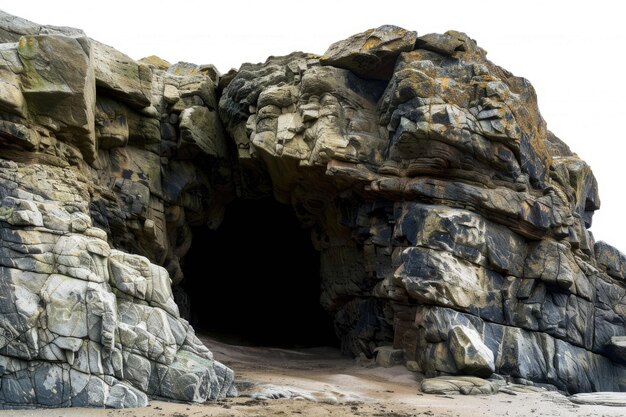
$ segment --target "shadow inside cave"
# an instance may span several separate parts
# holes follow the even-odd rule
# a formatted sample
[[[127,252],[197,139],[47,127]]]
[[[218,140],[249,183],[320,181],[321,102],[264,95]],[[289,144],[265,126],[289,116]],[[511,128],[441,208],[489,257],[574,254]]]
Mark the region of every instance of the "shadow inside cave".
[[[188,296],[191,312],[190,321],[198,331],[227,342],[251,346],[296,347],[339,346],[334,329],[332,316],[320,306],[320,256],[311,243],[310,230],[302,229],[291,207],[276,202],[272,197],[254,200],[238,199],[227,206],[224,219],[218,230],[212,231],[205,226],[192,228],[192,243],[182,265],[185,278],[181,286]]]

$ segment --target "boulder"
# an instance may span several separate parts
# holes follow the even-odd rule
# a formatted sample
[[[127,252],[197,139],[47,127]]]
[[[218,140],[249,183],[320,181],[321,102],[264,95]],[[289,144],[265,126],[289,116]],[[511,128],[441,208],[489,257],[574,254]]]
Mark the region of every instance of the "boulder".
[[[455,326],[450,329],[448,336],[448,346],[454,359],[457,369],[464,374],[486,377],[490,376],[495,370],[494,356],[492,352],[483,342],[480,336],[474,329],[461,326]]]
[[[420,390],[427,394],[452,395],[456,395],[460,394],[467,395],[488,395],[497,393],[499,390],[499,385],[490,381],[476,377],[466,376],[443,376],[434,378],[426,379],[421,383]]]
[[[403,364],[404,360],[404,353],[402,349],[394,349],[393,346],[382,346],[375,349],[376,355],[376,364],[383,367],[390,367]]]
[[[354,35],[347,39],[332,44],[320,59],[322,65],[327,65],[347,69],[362,78],[370,78],[387,80],[391,77],[397,57],[403,52],[411,51],[414,47],[417,36],[416,32],[410,31],[391,25],[385,25]]]

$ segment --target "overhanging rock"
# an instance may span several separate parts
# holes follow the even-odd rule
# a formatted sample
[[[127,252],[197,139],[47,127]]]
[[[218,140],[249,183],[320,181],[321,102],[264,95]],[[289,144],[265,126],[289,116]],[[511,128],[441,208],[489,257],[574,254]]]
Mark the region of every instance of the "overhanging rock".
[[[221,78],[212,67],[181,63],[172,66],[154,57],[140,63],[74,29],[42,26],[0,13],[0,189],[0,403],[1,407],[142,406],[152,397],[196,402],[236,395],[232,371],[215,360],[179,312],[188,308],[181,281],[199,279],[181,268],[192,241],[191,227],[218,228],[231,201],[270,196],[292,207],[301,225],[309,230],[320,259],[321,304],[334,318],[337,335],[346,354],[373,356],[380,346],[401,350],[413,369],[429,374],[500,374],[553,385],[569,392],[626,390],[626,374],[623,339],[626,335],[626,256],[604,242],[596,243],[588,229],[600,204],[595,180],[589,167],[546,128],[530,83],[493,64],[471,38],[460,32],[421,35],[388,25],[334,44],[324,56],[298,53],[248,65]],[[210,274],[202,279],[237,279],[221,274]],[[207,294],[207,299],[223,300],[224,294]],[[206,253],[206,269],[211,269],[211,253]]]

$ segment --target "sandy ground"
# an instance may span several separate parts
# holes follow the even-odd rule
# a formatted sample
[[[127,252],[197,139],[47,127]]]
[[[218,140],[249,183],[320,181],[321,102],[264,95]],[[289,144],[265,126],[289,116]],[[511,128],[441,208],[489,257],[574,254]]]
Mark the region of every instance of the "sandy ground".
[[[555,392],[527,393],[514,395],[501,393],[489,396],[458,396],[426,395],[418,391],[419,383],[415,375],[401,366],[390,368],[367,368],[351,359],[340,356],[337,350],[326,348],[298,350],[233,346],[204,337],[203,341],[211,348],[216,358],[235,369],[243,396],[218,402],[198,405],[152,401],[149,407],[140,409],[113,410],[109,409],[71,409],[0,411],[0,417],[14,416],[20,417],[184,417],[225,416],[386,416],[390,417],[411,416],[511,416],[556,416],[560,417],[579,416],[626,416],[626,408],[601,406],[575,405],[565,397]]]

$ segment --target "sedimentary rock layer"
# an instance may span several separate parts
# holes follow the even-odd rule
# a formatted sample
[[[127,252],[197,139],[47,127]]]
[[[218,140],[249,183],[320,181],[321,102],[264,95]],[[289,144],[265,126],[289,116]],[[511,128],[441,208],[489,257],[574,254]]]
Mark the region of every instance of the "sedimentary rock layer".
[[[130,407],[147,405],[148,396],[187,401],[203,401],[235,394],[232,371],[214,360],[210,351],[196,338],[193,328],[180,317],[171,284],[182,278],[178,260],[186,250],[189,224],[207,219],[211,200],[225,195],[208,189],[221,181],[212,175],[223,168],[218,160],[226,157],[226,143],[216,113],[215,81],[196,66],[173,66],[167,71],[135,61],[73,29],[44,27],[0,13],[0,141],[0,407],[56,406]]]
[[[258,178],[268,174],[268,186],[279,200],[292,203],[303,222],[312,226],[322,261],[322,303],[333,312],[345,352],[372,354],[379,344],[392,344],[403,351],[412,368],[429,374],[467,374],[485,376],[496,373],[554,385],[566,391],[626,390],[623,340],[625,329],[623,254],[603,242],[595,243],[590,230],[593,212],[600,207],[597,186],[590,168],[545,127],[531,84],[488,61],[485,52],[467,35],[453,31],[419,36],[388,25],[333,44],[324,56],[301,54],[269,59],[265,64],[244,65],[224,89],[219,102],[223,123],[236,144],[245,188],[259,190]]]
[[[455,31],[424,35],[387,25],[333,44],[324,56],[298,53],[244,66],[222,76],[211,66],[168,63],[153,56],[138,62],[74,29],[42,26],[0,13],[0,251],[0,406],[134,406],[146,404],[148,396],[200,402],[235,394],[232,371],[215,360],[180,313],[189,309],[180,282],[201,277],[184,276],[181,265],[192,242],[190,227],[218,228],[230,201],[268,196],[291,206],[320,254],[321,304],[335,317],[335,327],[344,353],[371,356],[388,344],[402,350],[411,368],[428,374],[505,375],[553,385],[568,391],[626,390],[626,257],[610,245],[595,241],[588,229],[600,204],[596,182],[589,167],[545,127],[531,84],[492,63],[469,36]],[[214,273],[210,279],[237,279]],[[206,294],[217,299],[229,294]]]

